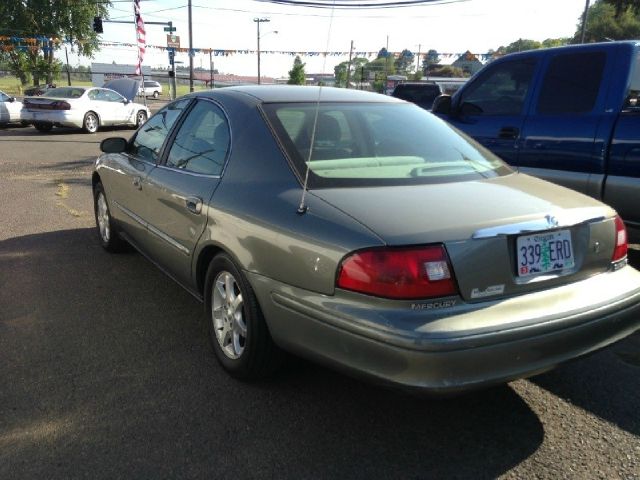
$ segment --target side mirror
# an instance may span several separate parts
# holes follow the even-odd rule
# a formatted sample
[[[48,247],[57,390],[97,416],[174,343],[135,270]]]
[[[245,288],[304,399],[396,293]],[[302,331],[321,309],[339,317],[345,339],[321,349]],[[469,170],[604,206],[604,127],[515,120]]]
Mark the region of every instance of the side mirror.
[[[450,115],[452,111],[452,100],[451,96],[446,94],[442,94],[435,98],[431,109],[432,113],[444,115]]]
[[[11,97],[7,100],[11,103],[15,102],[16,100],[16,98],[15,97]]]
[[[127,145],[127,140],[121,137],[110,137],[103,140],[100,145],[100,150],[105,153],[121,153],[126,151]]]

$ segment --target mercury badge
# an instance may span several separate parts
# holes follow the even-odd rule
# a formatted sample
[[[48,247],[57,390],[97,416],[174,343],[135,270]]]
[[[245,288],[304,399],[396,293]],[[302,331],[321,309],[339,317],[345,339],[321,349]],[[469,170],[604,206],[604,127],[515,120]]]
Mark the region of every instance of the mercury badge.
[[[545,216],[545,218],[547,222],[548,228],[554,228],[559,226],[559,222],[556,217],[550,214],[549,214]]]

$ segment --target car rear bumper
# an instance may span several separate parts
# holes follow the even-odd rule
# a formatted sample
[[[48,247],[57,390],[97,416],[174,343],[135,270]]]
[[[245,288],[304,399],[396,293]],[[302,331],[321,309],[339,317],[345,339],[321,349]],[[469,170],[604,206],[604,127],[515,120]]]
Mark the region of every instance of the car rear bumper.
[[[254,274],[247,274],[255,290],[275,341],[283,348],[377,382],[435,393],[453,393],[534,375],[550,369],[559,364],[600,349],[629,335],[640,328],[640,274],[629,266],[618,271],[599,275],[570,285],[493,302],[467,304],[458,299],[452,307],[433,305],[425,309],[413,309],[411,302],[389,302],[381,299],[378,306],[371,306],[371,299],[347,292],[336,292],[336,296],[324,296],[297,289]]]
[[[70,110],[55,110],[49,111],[45,110],[37,111],[27,110],[29,111],[23,111],[22,115],[22,119],[30,123],[36,123],[41,122],[46,123],[50,123],[61,126],[69,127],[82,128],[84,116]]]

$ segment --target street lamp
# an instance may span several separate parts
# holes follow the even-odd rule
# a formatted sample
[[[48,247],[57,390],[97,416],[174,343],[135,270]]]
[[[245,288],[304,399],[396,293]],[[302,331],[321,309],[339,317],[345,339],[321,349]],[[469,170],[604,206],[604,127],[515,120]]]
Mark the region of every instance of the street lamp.
[[[264,22],[270,22],[270,19],[266,18],[254,18],[253,21],[256,22],[257,26],[257,62],[258,80],[258,84],[261,84],[260,57],[260,24]]]

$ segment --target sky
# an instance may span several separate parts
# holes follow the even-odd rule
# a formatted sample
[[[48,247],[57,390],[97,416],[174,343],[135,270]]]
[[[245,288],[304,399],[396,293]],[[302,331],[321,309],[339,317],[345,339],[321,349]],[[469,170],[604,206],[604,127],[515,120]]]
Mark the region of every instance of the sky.
[[[433,48],[441,53],[483,53],[522,38],[537,40],[573,36],[585,5],[585,0],[465,0],[437,5],[383,9],[336,10],[285,6],[251,0],[192,0],[193,47],[223,50],[249,50],[253,52],[213,57],[214,67],[221,73],[256,76],[257,72],[257,25],[253,18],[269,18],[269,22],[261,23],[261,52],[278,51],[292,52],[313,51],[348,52],[352,41],[356,52],[375,52],[388,45],[390,51],[401,51],[406,48],[416,54]],[[144,21],[173,22],[183,48],[188,47],[188,17],[187,0],[141,0],[141,10]],[[263,53],[261,57],[261,72],[263,76],[284,77],[291,68],[295,57],[287,54]],[[102,48],[92,61],[106,63],[136,63],[137,55],[135,47],[110,46]],[[302,56],[306,73],[332,73],[335,65],[346,60],[347,56],[320,56]],[[134,24],[105,23],[101,41],[135,43]],[[133,20],[132,0],[113,0],[110,16],[112,20]],[[152,67],[166,67],[168,63],[167,52],[149,47],[143,63]],[[166,46],[166,33],[161,25],[147,25],[147,45]],[[209,54],[195,54],[194,67],[209,68]],[[176,55],[176,60],[188,64],[188,57],[186,53]],[[79,61],[72,55],[71,64]]]

